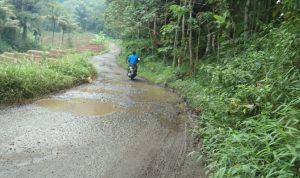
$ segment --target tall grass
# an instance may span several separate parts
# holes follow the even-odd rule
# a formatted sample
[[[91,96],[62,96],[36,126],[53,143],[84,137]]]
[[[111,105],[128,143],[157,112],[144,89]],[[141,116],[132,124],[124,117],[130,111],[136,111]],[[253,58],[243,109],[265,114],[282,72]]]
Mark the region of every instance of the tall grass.
[[[21,101],[25,99],[29,99],[33,98],[49,93],[53,92],[76,85],[80,83],[87,82],[87,79],[95,76],[96,72],[93,66],[88,59],[87,55],[80,55],[76,54],[76,55],[65,56],[64,58],[55,60],[51,59],[44,59],[41,63],[37,63],[31,60],[23,60],[16,64],[8,62],[0,62],[0,104],[4,104],[17,102]]]
[[[284,24],[279,29],[273,29],[270,33],[255,41],[249,49],[233,58],[229,56],[222,59],[223,63],[212,62],[208,64],[199,64],[199,70],[195,76],[183,75],[181,70],[166,66],[163,62],[149,58],[144,59],[139,68],[139,75],[161,84],[167,85],[175,89],[188,100],[193,108],[200,112],[199,122],[200,128],[193,130],[203,142],[202,153],[206,155],[210,177],[227,178],[238,177],[244,178],[265,177],[276,177],[287,178],[300,177],[300,67],[299,63],[300,51],[299,29],[291,24]],[[261,49],[256,49],[256,44],[260,39]],[[124,54],[120,61],[124,61]]]

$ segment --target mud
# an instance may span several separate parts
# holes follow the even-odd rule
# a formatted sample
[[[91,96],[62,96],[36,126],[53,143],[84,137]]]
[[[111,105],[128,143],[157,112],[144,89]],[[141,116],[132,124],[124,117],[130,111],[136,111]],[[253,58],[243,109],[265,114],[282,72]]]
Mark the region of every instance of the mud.
[[[125,75],[125,71],[117,66],[114,61],[120,50],[115,46],[111,44],[111,51],[100,56],[96,56],[91,59],[99,72],[97,79],[93,82],[35,102],[31,104],[6,108],[0,111],[0,177],[81,177],[126,178],[176,177],[181,178],[206,177],[201,163],[197,163],[187,156],[193,150],[191,137],[189,136],[188,117],[184,110],[185,109],[177,95],[163,88],[152,85],[140,78],[134,81],[129,80]]]
[[[137,88],[141,90],[141,91],[142,92],[133,94],[132,97],[135,101],[140,102],[177,102],[178,100],[178,98],[176,94],[161,88],[162,87],[154,86],[144,83],[140,83],[138,82],[131,85],[133,88]]]
[[[110,102],[100,102],[96,100],[79,99],[65,100],[47,99],[45,100],[41,100],[36,103],[38,105],[56,111],[62,111],[69,112],[75,114],[77,114],[83,116],[99,116],[115,112],[119,110],[117,106]]]

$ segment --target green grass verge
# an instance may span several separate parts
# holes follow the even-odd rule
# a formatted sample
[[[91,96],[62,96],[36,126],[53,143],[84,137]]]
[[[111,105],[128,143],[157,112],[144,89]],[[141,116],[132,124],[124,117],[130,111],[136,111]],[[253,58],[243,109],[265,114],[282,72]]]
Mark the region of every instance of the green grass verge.
[[[6,104],[18,102],[28,99],[30,99],[67,88],[86,82],[91,78],[96,77],[96,71],[92,63],[88,59],[89,55],[85,54],[75,54],[66,56],[60,59],[45,59],[39,64],[31,60],[24,60],[17,64],[11,63],[10,62],[0,63],[0,104]]]
[[[259,51],[253,44],[247,51],[233,57],[222,58],[223,63],[211,62],[207,64],[199,64],[197,73],[192,76],[186,74],[184,68],[179,69],[168,66],[157,58],[144,56],[139,66],[139,75],[156,83],[162,84],[176,89],[178,93],[187,98],[192,107],[200,113],[199,120],[200,128],[193,130],[203,142],[202,152],[207,159],[208,169],[212,177],[238,177],[242,178],[269,177],[291,178],[300,176],[300,71],[299,58],[300,54],[298,50],[300,42],[295,36],[298,29],[289,24],[274,30],[257,41],[262,41]],[[125,61],[127,53],[120,56],[118,63],[126,66]]]

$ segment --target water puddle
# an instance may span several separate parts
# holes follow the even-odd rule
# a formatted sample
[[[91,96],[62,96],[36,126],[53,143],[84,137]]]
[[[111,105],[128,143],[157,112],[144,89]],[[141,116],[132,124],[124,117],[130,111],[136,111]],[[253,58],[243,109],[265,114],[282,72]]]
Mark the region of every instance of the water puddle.
[[[119,107],[114,104],[110,102],[101,102],[96,100],[80,99],[63,100],[49,99],[44,99],[46,100],[41,100],[37,102],[37,105],[56,111],[63,111],[83,116],[99,116],[104,115],[115,112],[120,110],[120,107]]]
[[[128,81],[124,81],[122,77],[114,77],[112,78],[106,78],[98,79],[98,82],[101,83],[105,83],[109,84],[113,86],[124,86],[128,85]]]
[[[138,101],[139,102],[174,102],[178,101],[178,97],[176,94],[169,91],[163,88],[144,83],[135,83],[131,85],[134,88],[139,89],[143,91],[142,93],[135,94],[132,96],[134,100]]]
[[[120,91],[112,90],[101,88],[94,88],[96,89],[90,88],[85,88],[80,90],[83,92],[90,93],[97,93],[104,94],[102,93],[111,94],[119,94],[123,92]]]

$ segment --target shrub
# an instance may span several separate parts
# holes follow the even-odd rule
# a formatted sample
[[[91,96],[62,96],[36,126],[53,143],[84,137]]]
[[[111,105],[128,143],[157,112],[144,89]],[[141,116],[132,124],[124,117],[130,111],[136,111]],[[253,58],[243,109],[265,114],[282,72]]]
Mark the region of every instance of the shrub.
[[[7,43],[5,41],[1,41],[0,39],[0,53],[13,51],[12,47]]]

